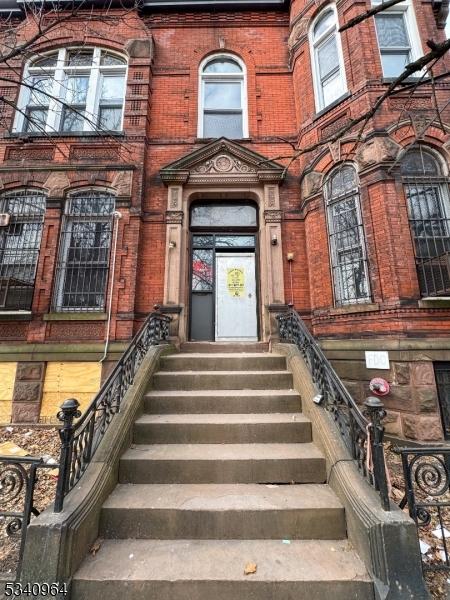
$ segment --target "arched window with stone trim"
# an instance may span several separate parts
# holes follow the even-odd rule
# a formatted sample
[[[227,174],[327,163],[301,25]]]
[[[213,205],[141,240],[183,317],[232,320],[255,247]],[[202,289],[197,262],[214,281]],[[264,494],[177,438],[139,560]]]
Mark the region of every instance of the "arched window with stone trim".
[[[127,61],[124,56],[98,47],[84,47],[62,48],[56,51],[36,56],[26,65],[15,118],[14,131],[40,135],[55,132],[65,133],[97,131],[122,131]]]
[[[361,214],[358,179],[355,167],[350,164],[343,164],[334,169],[325,184],[330,255],[336,305],[340,305],[369,302],[371,298],[368,271],[365,237]]]
[[[101,311],[105,310],[110,260],[110,253],[115,205],[115,197],[109,192],[94,190],[85,190],[70,195],[66,202],[60,239],[56,272],[56,282],[53,298],[53,307],[55,311],[68,312]]]
[[[425,147],[419,146],[406,152],[401,161],[401,171],[407,202],[410,227],[414,248],[420,291],[422,296],[448,296],[450,292],[450,209],[448,180],[444,175],[443,165],[431,151]]]
[[[314,87],[316,102],[316,107],[319,112],[340,98],[345,92],[347,88],[341,43],[340,39],[337,12],[334,5],[329,5],[315,18],[310,29],[310,42]]]
[[[0,310],[31,310],[33,298],[36,273],[39,255],[46,204],[46,197],[43,192],[29,189],[6,192],[0,196]]]
[[[199,73],[199,112],[198,135],[203,138],[214,138],[225,137],[231,139],[248,137],[247,97],[246,84],[246,70],[244,62],[233,55],[225,54],[215,54],[201,62]]]

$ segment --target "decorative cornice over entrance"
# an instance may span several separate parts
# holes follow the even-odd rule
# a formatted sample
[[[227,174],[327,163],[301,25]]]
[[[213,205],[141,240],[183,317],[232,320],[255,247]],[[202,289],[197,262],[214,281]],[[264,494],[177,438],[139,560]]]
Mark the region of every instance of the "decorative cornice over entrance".
[[[160,172],[162,180],[168,185],[189,183],[195,185],[236,184],[248,184],[278,182],[282,181],[284,177],[284,167],[278,163],[272,161],[261,155],[225,138],[220,138],[176,161],[163,168]]]

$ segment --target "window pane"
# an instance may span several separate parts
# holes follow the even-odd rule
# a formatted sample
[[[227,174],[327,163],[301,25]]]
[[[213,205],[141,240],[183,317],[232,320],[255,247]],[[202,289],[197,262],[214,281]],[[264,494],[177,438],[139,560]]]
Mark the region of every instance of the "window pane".
[[[122,101],[124,96],[124,76],[120,75],[116,76],[102,76],[101,93],[101,100],[118,100]]]
[[[334,270],[334,274],[336,289],[336,293],[337,297],[341,303],[348,303],[354,301],[367,300],[369,295],[364,261],[358,251],[350,251],[339,255],[339,263]]]
[[[71,197],[69,207],[69,213],[73,215],[79,215],[88,216],[92,215],[101,216],[111,215],[114,210],[115,204],[114,198],[107,193],[93,192],[94,193],[81,194],[78,196]]]
[[[106,130],[111,131],[117,131],[121,129],[122,115],[122,108],[108,108],[100,108],[99,121],[99,127]]]
[[[334,25],[335,20],[334,13],[330,11],[322,16],[317,23],[314,28],[314,38],[316,39],[331,27]]]
[[[48,111],[46,110],[40,109],[29,108],[26,112],[27,117],[24,122],[24,128],[26,132],[41,133],[45,130]]]
[[[42,77],[36,76],[32,77],[29,83],[30,87],[30,95],[29,104],[33,105],[44,106],[48,106],[52,90],[53,79],[49,77]]]
[[[409,51],[392,53],[387,53],[383,51],[381,55],[381,58],[383,70],[383,75],[386,77],[398,77],[404,70],[406,66],[410,61],[410,56]]]
[[[357,187],[356,177],[356,173],[354,168],[350,166],[337,167],[339,168],[337,170],[330,180],[328,193],[331,198],[335,198],[352,191]]]
[[[342,80],[339,71],[336,75],[328,79],[324,82],[322,87],[323,95],[323,102],[324,106],[327,106],[335,100],[341,96],[344,90]]]
[[[317,49],[320,75],[322,81],[334,71],[339,68],[339,61],[335,34],[323,44]]]
[[[84,51],[78,50],[80,51],[71,51],[68,53],[67,64],[70,66],[89,66],[92,64],[93,56],[93,51]]]
[[[107,66],[126,65],[126,60],[123,58],[116,55],[105,52],[102,51],[101,56],[100,64],[103,65]]]
[[[242,227],[256,227],[257,223],[257,212],[255,206],[243,204],[207,203],[209,204],[202,204],[194,205],[191,210],[191,226],[200,227],[223,227],[227,226]]]
[[[213,60],[206,65],[204,69],[204,73],[241,73],[242,69],[238,63],[234,61],[222,58],[218,58]]]
[[[192,291],[212,291],[213,287],[213,250],[207,250],[199,249],[193,251],[192,264]]]
[[[58,53],[54,54],[48,55],[37,59],[33,61],[33,62],[30,66],[33,68],[40,68],[49,67],[51,68],[56,66]]]
[[[223,108],[228,109],[241,109],[241,82],[223,82],[219,83],[215,82],[205,82],[204,87],[204,109],[219,109]]]
[[[403,14],[378,14],[375,19],[378,38],[378,41],[380,48],[393,47],[409,47],[409,41]]]
[[[434,157],[421,149],[416,150],[410,150],[403,158],[401,162],[401,173],[405,176],[440,176],[440,168],[438,163]]]
[[[247,247],[251,248],[255,247],[255,236],[216,236],[216,247],[222,247],[220,248],[229,247]]]
[[[242,114],[230,114],[204,113],[204,124],[203,137],[209,138],[226,137],[232,139],[243,138]]]
[[[212,247],[214,244],[214,240],[213,236],[199,236],[195,235],[197,236],[193,236],[193,246],[196,247]]]
[[[79,113],[65,107],[63,114],[61,125],[61,130],[67,132],[73,132],[82,131],[84,127],[85,118],[84,117],[85,112],[82,108],[78,109]]]
[[[89,82],[89,76],[72,76],[67,78],[63,85],[65,92],[65,102],[68,104],[85,104],[86,100]]]

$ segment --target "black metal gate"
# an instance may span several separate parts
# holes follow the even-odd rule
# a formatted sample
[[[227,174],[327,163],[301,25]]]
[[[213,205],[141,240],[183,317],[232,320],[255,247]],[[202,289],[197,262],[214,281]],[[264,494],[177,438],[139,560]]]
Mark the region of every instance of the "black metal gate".
[[[445,438],[450,440],[450,362],[436,362],[434,365],[437,388],[442,422]]]

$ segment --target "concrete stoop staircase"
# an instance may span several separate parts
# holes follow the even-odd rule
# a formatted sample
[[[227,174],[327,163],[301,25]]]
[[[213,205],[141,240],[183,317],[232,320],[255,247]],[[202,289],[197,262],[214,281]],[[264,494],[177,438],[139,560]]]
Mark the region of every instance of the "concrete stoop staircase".
[[[310,421],[302,415],[300,398],[292,388],[292,374],[287,371],[285,357],[261,352],[193,352],[194,347],[188,352],[164,357],[145,398],[145,412],[134,424],[134,443],[121,459],[118,485],[102,507],[99,535],[104,539],[97,554],[86,558],[74,578],[71,596],[76,600],[327,600],[373,600],[373,585],[361,561],[347,541],[344,509],[327,483],[324,457],[312,442]],[[256,573],[243,573],[249,563],[256,565]]]

